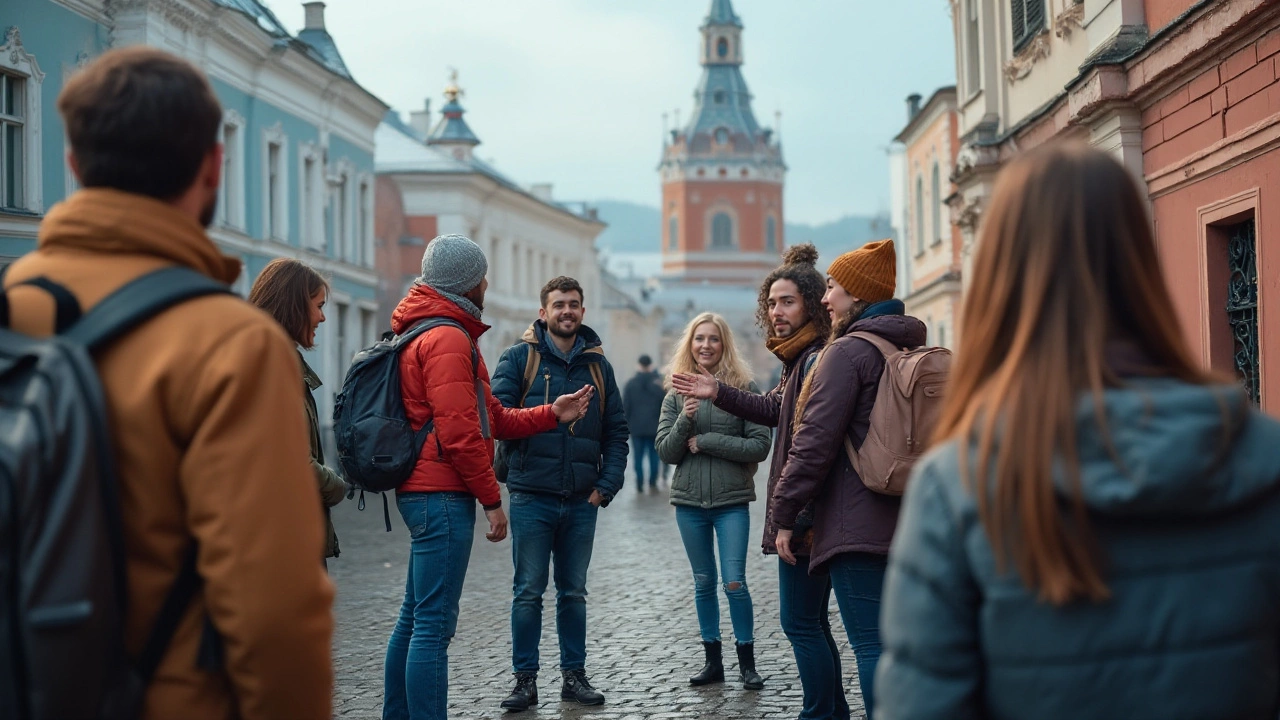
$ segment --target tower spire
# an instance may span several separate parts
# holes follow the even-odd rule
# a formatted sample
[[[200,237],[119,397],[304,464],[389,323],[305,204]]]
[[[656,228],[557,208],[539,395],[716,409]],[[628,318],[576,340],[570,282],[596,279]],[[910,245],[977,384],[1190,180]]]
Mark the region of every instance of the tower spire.
[[[712,0],[711,6],[707,17],[704,24],[706,26],[714,25],[743,27],[742,21],[735,13],[732,6],[731,0]]]
[[[443,149],[448,149],[456,159],[469,162],[473,148],[481,143],[463,118],[465,111],[458,99],[466,94],[458,84],[458,71],[454,68],[450,68],[449,81],[443,93],[447,103],[441,110],[442,118],[425,140],[428,145],[439,146]]]

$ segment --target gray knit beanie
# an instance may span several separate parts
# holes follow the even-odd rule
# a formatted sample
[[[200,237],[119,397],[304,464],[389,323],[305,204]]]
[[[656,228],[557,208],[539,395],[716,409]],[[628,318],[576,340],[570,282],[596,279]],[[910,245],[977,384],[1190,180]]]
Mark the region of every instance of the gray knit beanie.
[[[480,285],[488,270],[487,260],[481,248],[471,240],[461,235],[452,234],[438,236],[428,243],[423,255],[419,282],[443,293],[463,295]]]

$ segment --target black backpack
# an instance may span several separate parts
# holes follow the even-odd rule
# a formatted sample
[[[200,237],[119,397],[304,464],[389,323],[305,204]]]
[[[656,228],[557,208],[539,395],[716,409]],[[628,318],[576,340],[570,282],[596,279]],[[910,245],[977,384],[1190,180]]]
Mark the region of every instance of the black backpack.
[[[395,489],[411,476],[425,442],[434,427],[434,421],[428,421],[418,431],[413,430],[404,409],[401,387],[398,355],[410,342],[429,330],[441,326],[451,326],[466,334],[465,329],[456,321],[446,318],[427,318],[401,335],[384,339],[355,355],[335,402],[333,420],[338,456],[347,481],[358,490],[383,493]],[[478,395],[483,404],[483,392],[478,375],[479,360],[477,348],[468,335]]]
[[[105,398],[92,355],[157,314],[188,299],[231,291],[225,286],[187,268],[168,268],[151,273],[125,285],[82,316],[72,293],[42,277],[19,284],[37,287],[53,296],[57,309],[57,335],[37,339],[9,330],[9,303],[0,292],[0,538],[0,717],[17,720],[43,720],[56,718],[133,719],[141,713],[144,692],[184,613],[200,587],[192,546],[139,657],[127,656],[123,636],[128,599],[119,490]]]

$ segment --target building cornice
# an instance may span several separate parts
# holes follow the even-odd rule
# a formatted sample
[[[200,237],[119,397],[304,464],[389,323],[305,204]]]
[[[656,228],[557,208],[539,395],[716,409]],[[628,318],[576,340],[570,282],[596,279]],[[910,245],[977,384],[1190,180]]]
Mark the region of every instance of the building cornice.
[[[948,112],[954,112],[957,107],[956,87],[953,85],[940,88],[935,91],[920,111],[911,119],[900,133],[893,140],[909,146],[915,140],[917,136]]]
[[[407,194],[418,188],[429,188],[437,191],[442,186],[459,193],[469,193],[489,202],[496,198],[505,201],[516,208],[569,231],[593,240],[607,227],[606,223],[579,215],[555,203],[549,203],[523,190],[498,181],[486,174],[474,171],[427,172],[391,171],[378,172],[378,176],[388,176],[400,186],[402,193]]]

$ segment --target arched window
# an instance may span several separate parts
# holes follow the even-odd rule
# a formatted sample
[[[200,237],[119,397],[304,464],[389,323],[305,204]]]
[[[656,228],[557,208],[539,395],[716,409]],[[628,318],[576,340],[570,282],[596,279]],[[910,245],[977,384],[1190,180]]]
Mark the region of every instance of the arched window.
[[[766,218],[766,231],[765,246],[767,251],[777,251],[777,224],[776,220],[772,215]]]
[[[678,247],[678,228],[679,226],[677,217],[673,215],[669,218],[668,237],[668,248],[675,251]]]
[[[733,222],[731,217],[727,214],[722,212],[715,215],[712,220],[712,240],[711,247],[715,249],[732,249],[734,245],[733,238]]]
[[[729,50],[729,44],[727,38],[722,37],[717,40],[717,56],[724,59],[728,54]]]
[[[943,238],[941,219],[941,214],[942,200],[940,182],[940,171],[939,166],[935,160],[932,170],[932,195],[931,199],[933,243],[940,243]]]
[[[917,254],[923,254],[925,245],[924,210],[923,180],[922,176],[917,176],[915,199],[916,207],[916,236]]]

